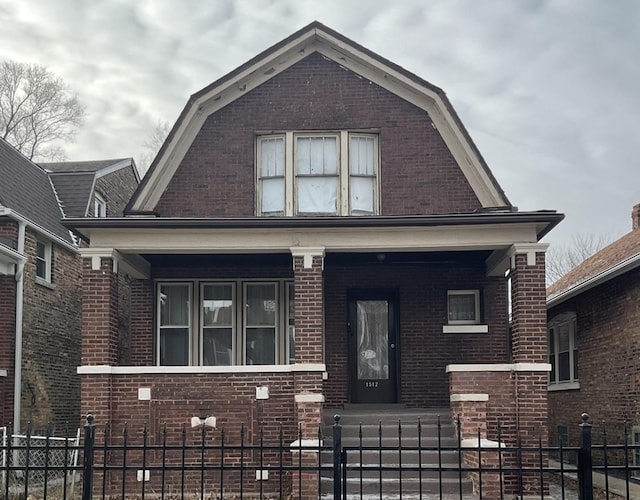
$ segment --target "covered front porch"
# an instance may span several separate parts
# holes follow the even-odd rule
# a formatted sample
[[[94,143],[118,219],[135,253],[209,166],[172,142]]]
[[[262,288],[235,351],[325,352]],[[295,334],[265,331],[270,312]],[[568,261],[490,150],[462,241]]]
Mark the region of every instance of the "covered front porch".
[[[276,436],[281,427],[287,440],[315,443],[324,414],[351,404],[398,404],[408,408],[452,408],[465,427],[464,434],[494,437],[497,419],[507,420],[513,441],[518,430],[542,426],[546,417],[546,338],[544,308],[544,250],[538,239],[559,220],[558,214],[507,212],[441,216],[353,218],[175,220],[144,218],[69,221],[90,245],[82,250],[84,275],[82,385],[82,412],[95,414],[98,421],[116,426],[148,424],[157,431],[165,422],[176,428],[193,417],[215,416],[220,424],[245,421],[250,439],[257,439],[256,428]],[[509,278],[511,282],[511,331],[509,325]]]

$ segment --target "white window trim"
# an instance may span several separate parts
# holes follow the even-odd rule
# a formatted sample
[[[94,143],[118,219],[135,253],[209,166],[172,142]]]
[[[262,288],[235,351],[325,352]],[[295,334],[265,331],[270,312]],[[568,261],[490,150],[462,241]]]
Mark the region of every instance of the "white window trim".
[[[561,381],[559,380],[551,380],[552,371],[549,372],[549,376],[548,391],[551,392],[567,390],[573,390],[580,389],[579,379],[575,377],[574,370],[574,354],[576,350],[575,346],[577,331],[577,325],[576,314],[572,312],[570,313],[564,313],[555,317],[548,323],[547,332],[547,340],[549,337],[551,328],[556,328],[565,323],[569,323],[570,327],[569,342],[569,361],[570,379]],[[555,376],[559,377],[559,354],[558,349],[559,337],[556,333],[554,341],[556,345],[554,350],[555,354]]]
[[[635,466],[640,466],[640,460],[637,458],[640,453],[640,439],[635,438],[640,435],[640,426],[633,426],[630,433],[631,439],[631,444],[634,448],[633,447],[631,451],[632,463]],[[640,476],[640,471],[635,470],[631,473],[636,478]]]
[[[96,191],[94,194],[94,217],[98,217],[102,218],[107,216],[107,204],[105,198],[100,194]],[[99,209],[102,208],[102,210]]]
[[[285,187],[284,216],[338,215],[343,216],[360,214],[351,214],[349,182],[350,181],[349,164],[350,136],[371,137],[374,141],[374,176],[373,215],[378,215],[380,211],[380,154],[378,134],[367,131],[309,131],[273,133],[256,136],[255,172],[256,200],[256,215],[261,216],[276,216],[280,214],[262,213],[262,185],[260,173],[260,143],[262,139],[284,138],[285,160]],[[295,166],[294,162],[295,158],[296,138],[301,137],[312,137],[316,136],[336,137],[338,141],[338,167],[337,210],[335,214],[321,214],[297,213],[296,193],[297,189]]]
[[[214,284],[233,284],[234,318],[232,337],[233,352],[232,357],[232,367],[258,366],[285,366],[289,364],[288,308],[289,289],[288,285],[294,282],[289,278],[277,278],[273,279],[263,278],[251,279],[216,280],[194,279],[187,280],[181,279],[157,279],[155,283],[156,303],[155,333],[156,339],[155,366],[167,367],[171,365],[160,365],[160,297],[159,290],[162,285],[189,285],[190,293],[189,297],[191,308],[189,331],[189,362],[188,366],[208,368],[224,368],[228,365],[203,365],[203,349],[204,323],[202,311],[202,299],[204,286]],[[270,283],[276,284],[276,291],[278,303],[278,309],[276,315],[276,338],[275,365],[246,365],[246,350],[245,346],[246,332],[242,305],[245,299],[245,285],[250,284],[261,284]],[[193,330],[196,324],[197,331]]]
[[[230,285],[232,288],[232,299],[233,303],[232,322],[231,328],[232,330],[232,350],[231,361],[233,366],[237,358],[237,339],[235,333],[237,327],[239,314],[238,309],[238,304],[236,298],[237,294],[235,281],[201,281],[199,288],[199,295],[194,303],[198,305],[198,311],[195,315],[199,315],[199,329],[198,338],[200,347],[198,351],[199,366],[226,366],[224,365],[204,365],[204,330],[205,332],[203,305],[204,289],[207,285]],[[215,329],[216,327],[206,327]],[[197,309],[194,307],[192,309]],[[221,329],[222,327],[217,327]]]
[[[53,242],[38,238],[36,240],[36,251],[35,255],[36,269],[36,281],[47,284],[52,284],[52,243]],[[37,271],[37,264],[38,260],[44,262],[45,266],[45,276],[38,276]],[[37,244],[39,243],[43,245],[45,254],[43,259],[38,255]]]
[[[164,285],[176,286],[183,285],[187,285],[189,292],[189,303],[192,310],[193,310],[193,283],[189,281],[180,280],[182,281],[158,281],[155,288],[156,292],[156,366],[173,366],[171,365],[161,365],[160,351],[161,345],[160,335],[161,329],[161,306],[160,302],[161,298],[160,293],[160,287]],[[192,314],[189,315],[188,336],[188,365],[192,365],[193,337],[193,321]]]
[[[274,326],[269,325],[264,327],[275,329],[274,336],[275,345],[274,350],[275,364],[285,364],[280,362],[283,358],[282,353],[282,344],[281,340],[283,337],[281,316],[282,304],[282,287],[280,282],[268,280],[262,281],[249,280],[242,282],[242,294],[239,298],[246,307],[247,289],[249,286],[257,284],[268,285],[275,285],[275,295],[277,298],[277,309],[275,313]],[[247,325],[247,315],[243,315],[242,319],[242,329],[241,333],[242,341],[242,365],[247,365],[247,351],[246,347],[247,335],[247,330],[260,327],[257,325]]]
[[[447,295],[447,317],[448,325],[480,325],[480,291],[476,289],[474,290],[448,290]],[[475,320],[449,320],[449,298],[453,295],[474,295]],[[480,332],[472,332],[475,333],[482,333]]]

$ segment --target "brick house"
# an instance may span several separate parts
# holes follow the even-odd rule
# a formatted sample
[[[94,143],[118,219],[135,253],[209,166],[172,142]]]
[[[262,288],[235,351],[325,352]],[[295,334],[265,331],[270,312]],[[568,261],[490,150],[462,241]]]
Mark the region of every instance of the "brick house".
[[[0,262],[0,427],[13,422],[15,430],[23,429],[29,421],[38,432],[50,426],[53,433],[62,434],[77,427],[80,402],[80,382],[75,369],[80,361],[81,304],[81,263],[77,242],[61,223],[63,215],[94,216],[99,197],[107,204],[107,213],[122,213],[126,197],[130,196],[139,180],[135,166],[131,159],[91,163],[80,171],[77,163],[53,164],[56,174],[33,163],[4,141],[0,140]],[[67,174],[75,177],[64,190],[62,179]],[[80,180],[81,176],[93,179],[85,185]]]
[[[577,442],[576,415],[586,411],[594,423],[606,422],[608,433],[613,442],[622,442],[626,421],[631,442],[640,445],[640,362],[638,358],[640,334],[640,204],[632,209],[632,230],[578,265],[548,288],[547,307],[549,338],[549,360],[552,367],[549,380],[549,432],[552,441]],[[634,463],[640,466],[639,457],[634,452]],[[594,432],[594,439],[601,440],[603,436]]]
[[[193,416],[215,415],[220,423],[248,423],[250,431],[264,421],[266,437],[275,436],[279,422],[292,441],[300,425],[305,439],[314,440],[323,414],[350,404],[396,404],[411,408],[450,407],[469,421],[468,436],[476,435],[472,420],[483,422],[484,436],[495,440],[498,418],[503,419],[506,438],[513,441],[517,431],[546,431],[547,365],[543,236],[564,217],[553,211],[520,212],[507,199],[442,90],[319,23],[310,24],[191,97],[121,219],[71,219],[65,222],[88,244],[82,250],[83,270],[82,412],[120,429],[126,420],[132,429],[149,423],[153,435],[163,423],[176,427]],[[123,307],[130,308],[128,352],[117,354],[122,341],[116,317]],[[118,279],[131,279],[131,295],[126,299],[116,294]],[[512,334],[509,329],[507,270],[511,280]]]

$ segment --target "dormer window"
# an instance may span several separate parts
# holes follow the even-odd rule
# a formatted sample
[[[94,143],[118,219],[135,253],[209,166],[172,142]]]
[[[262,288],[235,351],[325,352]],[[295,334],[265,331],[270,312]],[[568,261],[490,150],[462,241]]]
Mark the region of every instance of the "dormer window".
[[[257,213],[264,216],[295,215],[299,216],[336,215],[373,215],[379,213],[378,178],[378,140],[375,134],[342,131],[342,132],[287,133],[261,136],[257,138],[257,196],[258,202]]]
[[[97,192],[95,192],[94,197],[94,217],[106,217],[107,213],[106,212],[106,201],[104,197]]]

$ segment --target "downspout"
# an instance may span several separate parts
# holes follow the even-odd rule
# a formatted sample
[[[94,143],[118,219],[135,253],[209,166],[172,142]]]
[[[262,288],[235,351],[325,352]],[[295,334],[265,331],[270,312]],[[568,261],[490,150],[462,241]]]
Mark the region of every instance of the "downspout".
[[[18,433],[20,429],[21,401],[22,371],[23,323],[24,283],[24,271],[25,259],[18,262],[15,276],[16,284],[16,302],[15,347],[14,382],[14,411],[13,424],[14,432]],[[18,246],[17,250],[21,255],[25,256],[25,233],[26,223],[18,219]]]
[[[22,323],[24,300],[24,259],[17,263],[16,274],[16,341],[15,362],[13,372],[13,426],[14,432],[20,432],[20,406],[22,395]],[[18,253],[24,256],[24,245],[26,222],[18,220]]]

